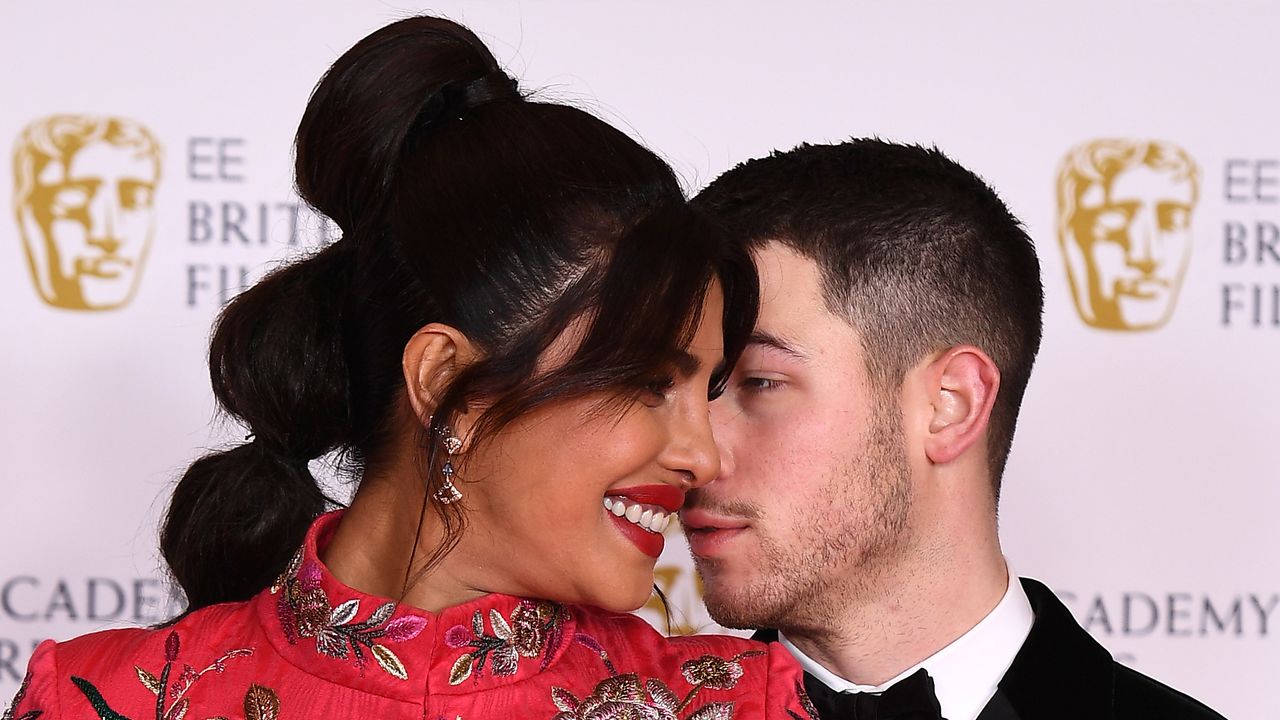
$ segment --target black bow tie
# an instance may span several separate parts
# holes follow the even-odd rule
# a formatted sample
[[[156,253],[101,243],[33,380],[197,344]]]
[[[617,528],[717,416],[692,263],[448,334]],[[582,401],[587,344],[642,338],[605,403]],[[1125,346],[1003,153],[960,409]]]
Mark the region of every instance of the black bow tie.
[[[861,693],[844,693],[833,690],[809,674],[805,675],[806,691],[817,710],[821,720],[942,720],[941,709],[935,693],[933,680],[923,668],[893,685],[881,694]]]

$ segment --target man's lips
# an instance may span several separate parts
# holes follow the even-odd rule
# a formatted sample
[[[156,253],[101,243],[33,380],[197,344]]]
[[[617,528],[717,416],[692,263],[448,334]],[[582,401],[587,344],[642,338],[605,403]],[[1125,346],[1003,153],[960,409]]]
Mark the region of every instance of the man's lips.
[[[709,559],[722,554],[725,547],[735,539],[743,536],[750,526],[749,520],[741,518],[712,512],[695,508],[680,512],[680,518],[691,553],[699,559]]]
[[[681,511],[679,516],[682,526],[688,531],[702,531],[735,530],[746,528],[750,523],[746,520],[695,508]]]

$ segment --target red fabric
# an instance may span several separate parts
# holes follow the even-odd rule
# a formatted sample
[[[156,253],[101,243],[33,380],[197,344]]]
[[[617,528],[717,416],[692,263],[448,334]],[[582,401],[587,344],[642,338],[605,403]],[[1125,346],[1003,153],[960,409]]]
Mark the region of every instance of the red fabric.
[[[85,717],[172,720],[303,718],[411,718],[415,720],[478,720],[485,718],[712,720],[759,718],[808,718],[800,668],[783,648],[723,635],[665,639],[637,617],[494,594],[433,614],[361,593],[338,582],[318,560],[317,547],[324,547],[341,518],[338,512],[318,518],[297,556],[276,585],[244,603],[230,603],[199,610],[167,629],[103,631],[62,643],[44,642],[31,659],[28,678],[5,719],[44,720]]]

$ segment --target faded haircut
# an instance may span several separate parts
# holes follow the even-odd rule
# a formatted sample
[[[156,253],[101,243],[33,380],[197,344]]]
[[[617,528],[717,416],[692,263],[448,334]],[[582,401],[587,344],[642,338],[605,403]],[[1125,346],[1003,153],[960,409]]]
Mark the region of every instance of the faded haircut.
[[[897,393],[907,372],[930,354],[966,343],[986,351],[1000,370],[1001,382],[990,420],[988,453],[994,491],[997,498],[1022,399],[1041,339],[1043,292],[1034,244],[1020,222],[984,181],[934,148],[892,143],[876,139],[855,139],[832,145],[805,145],[746,162],[723,174],[695,198],[695,203],[719,216],[736,240],[753,251],[775,241],[814,261],[820,270],[826,307],[849,323],[860,335],[869,379],[882,393]]]

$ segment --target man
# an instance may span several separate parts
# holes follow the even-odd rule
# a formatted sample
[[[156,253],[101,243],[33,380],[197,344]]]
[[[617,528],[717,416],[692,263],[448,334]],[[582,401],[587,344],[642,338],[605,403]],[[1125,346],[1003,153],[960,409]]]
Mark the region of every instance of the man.
[[[34,284],[41,298],[51,306],[76,310],[109,310],[125,306],[134,296],[156,224],[153,200],[161,169],[161,148],[155,137],[143,126],[129,119],[76,115],[54,115],[31,123],[19,137],[14,156],[14,208]]]
[[[761,276],[761,312],[752,343],[735,368],[725,396],[713,405],[713,426],[723,456],[719,479],[692,493],[681,513],[712,617],[728,627],[777,629],[757,635],[783,643],[806,667],[809,692],[824,718],[944,717],[951,720],[1022,718],[1218,718],[1209,708],[1114,662],[1076,623],[1050,590],[1033,580],[1011,581],[995,524],[999,483],[1041,334],[1042,292],[1034,246],[1018,222],[985,183],[935,150],[856,139],[839,145],[807,146],[745,163],[716,180],[695,201],[718,215],[753,253]]]

